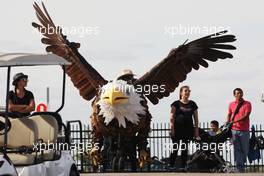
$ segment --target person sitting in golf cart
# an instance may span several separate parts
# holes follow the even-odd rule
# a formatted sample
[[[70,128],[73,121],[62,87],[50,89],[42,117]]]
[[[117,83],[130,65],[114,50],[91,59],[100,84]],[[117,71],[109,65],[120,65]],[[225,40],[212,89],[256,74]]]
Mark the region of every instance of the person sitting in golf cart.
[[[10,91],[9,94],[9,112],[13,112],[19,117],[29,116],[31,112],[35,110],[35,105],[34,96],[32,92],[25,89],[25,88],[27,85],[28,79],[28,75],[26,75],[22,73],[18,73],[14,75],[12,85],[14,86],[14,90]]]

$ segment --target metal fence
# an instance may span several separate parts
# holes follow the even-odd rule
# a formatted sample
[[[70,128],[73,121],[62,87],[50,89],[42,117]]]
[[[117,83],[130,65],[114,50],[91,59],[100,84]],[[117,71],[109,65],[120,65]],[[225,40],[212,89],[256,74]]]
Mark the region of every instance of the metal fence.
[[[77,163],[78,169],[82,172],[92,172],[92,167],[90,161],[84,148],[90,148],[91,146],[92,138],[91,133],[91,129],[89,125],[84,125],[80,124],[71,124],[71,139],[73,144],[79,144],[77,150],[72,150],[72,155]],[[150,150],[151,157],[159,160],[156,161],[167,162],[171,152],[169,147],[167,147],[172,145],[170,135],[170,127],[169,123],[151,123],[151,131],[149,135],[148,142],[148,146]],[[247,162],[247,172],[264,172],[264,167],[263,150],[260,151],[261,158],[260,160],[256,160],[251,163]],[[230,162],[233,167],[235,164],[234,162],[233,147],[230,141],[224,142],[224,146],[229,146],[229,148],[224,148],[220,153],[224,160]],[[255,129],[256,136],[264,135],[264,130],[261,124],[256,124],[258,125],[254,125]],[[147,171],[169,171],[164,167],[154,167]],[[210,128],[209,123],[201,123],[200,126],[202,129],[207,130]],[[191,145],[189,152],[189,156],[197,150],[196,145]]]

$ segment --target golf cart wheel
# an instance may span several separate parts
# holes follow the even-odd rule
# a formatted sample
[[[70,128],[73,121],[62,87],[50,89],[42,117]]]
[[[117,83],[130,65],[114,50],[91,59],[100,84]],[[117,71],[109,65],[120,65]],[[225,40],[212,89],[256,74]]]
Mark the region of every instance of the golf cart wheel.
[[[76,166],[74,165],[73,164],[70,171],[70,175],[68,176],[79,176],[80,175],[78,171],[77,170]]]
[[[111,164],[113,165],[111,165],[112,169],[113,172],[117,172],[118,170],[118,157],[114,156],[116,157],[113,157],[112,162]]]
[[[118,171],[123,171],[125,166],[124,158],[122,157],[120,157],[118,161]]]

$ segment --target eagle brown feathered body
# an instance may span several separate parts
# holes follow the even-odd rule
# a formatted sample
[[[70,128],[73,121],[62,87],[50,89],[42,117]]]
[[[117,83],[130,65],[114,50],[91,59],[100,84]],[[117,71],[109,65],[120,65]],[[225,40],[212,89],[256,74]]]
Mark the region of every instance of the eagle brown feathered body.
[[[151,115],[148,109],[148,107],[147,102],[145,98],[140,102],[143,107],[144,105],[146,112],[146,113],[143,118],[142,115],[138,115],[142,117],[137,125],[127,121],[126,122],[127,128],[119,127],[117,120],[115,119],[112,121],[107,126],[104,122],[104,118],[103,115],[99,115],[100,110],[100,106],[96,104],[100,99],[98,95],[93,101],[92,104],[93,112],[91,116],[91,122],[93,138],[93,143],[99,143],[103,140],[103,136],[109,136],[117,139],[120,134],[124,137],[133,138],[131,137],[136,137],[137,141],[137,145],[139,149],[146,149],[148,135],[150,131],[150,125],[152,116]]]

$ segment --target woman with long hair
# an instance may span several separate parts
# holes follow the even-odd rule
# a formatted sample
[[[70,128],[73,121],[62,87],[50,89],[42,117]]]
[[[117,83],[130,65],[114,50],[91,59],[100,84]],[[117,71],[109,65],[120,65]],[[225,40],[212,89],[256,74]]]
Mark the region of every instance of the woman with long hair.
[[[180,168],[186,168],[187,159],[188,155],[188,145],[189,141],[193,139],[194,137],[199,140],[200,139],[199,135],[198,120],[198,107],[194,101],[190,100],[189,101],[190,93],[191,91],[189,86],[184,86],[180,88],[179,99],[171,104],[171,115],[170,119],[171,133],[171,137],[173,144],[173,152],[171,153],[170,160],[170,166],[174,168],[176,158],[178,154],[178,151],[181,150],[181,164]]]

